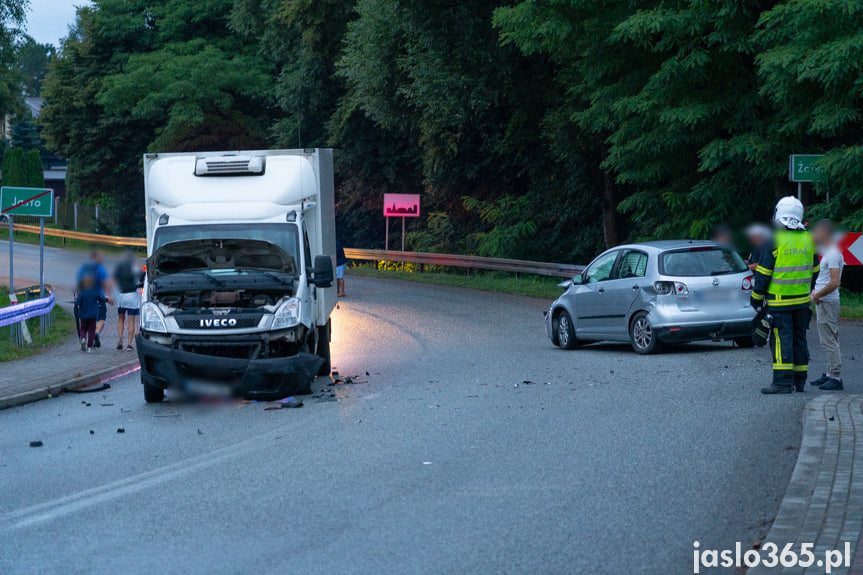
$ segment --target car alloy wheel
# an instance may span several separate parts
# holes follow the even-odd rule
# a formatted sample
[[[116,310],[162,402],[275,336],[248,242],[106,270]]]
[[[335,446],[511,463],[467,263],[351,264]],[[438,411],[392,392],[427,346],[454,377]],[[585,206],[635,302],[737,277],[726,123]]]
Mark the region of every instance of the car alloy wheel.
[[[562,314],[558,319],[558,339],[560,346],[566,348],[569,344],[569,335],[570,331],[569,319],[566,314]]]
[[[654,334],[651,326],[646,317],[639,317],[635,322],[633,328],[633,339],[637,347],[643,350],[645,350],[649,348],[653,340]]]

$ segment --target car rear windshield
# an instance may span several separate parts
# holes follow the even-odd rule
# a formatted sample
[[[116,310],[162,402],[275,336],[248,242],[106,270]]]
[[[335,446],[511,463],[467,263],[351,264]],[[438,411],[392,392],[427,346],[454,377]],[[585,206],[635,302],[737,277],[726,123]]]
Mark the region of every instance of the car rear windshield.
[[[733,251],[721,248],[695,248],[682,251],[663,252],[659,260],[660,271],[663,275],[692,277],[699,276],[710,276],[739,273],[748,269],[741,257]]]

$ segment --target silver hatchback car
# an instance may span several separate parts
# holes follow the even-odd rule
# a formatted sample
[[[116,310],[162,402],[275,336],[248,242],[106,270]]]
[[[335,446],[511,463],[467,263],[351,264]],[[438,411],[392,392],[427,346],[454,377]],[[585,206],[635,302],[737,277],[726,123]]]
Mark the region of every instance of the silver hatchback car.
[[[752,347],[754,310],[748,305],[755,278],[736,251],[707,241],[677,240],[624,245],[608,250],[595,259],[580,275],[574,277],[566,292],[553,302],[546,316],[546,331],[553,344],[566,349],[574,349],[588,341],[629,341],[636,352],[643,354],[658,352],[665,342],[687,342],[697,340],[730,339],[745,347]]]

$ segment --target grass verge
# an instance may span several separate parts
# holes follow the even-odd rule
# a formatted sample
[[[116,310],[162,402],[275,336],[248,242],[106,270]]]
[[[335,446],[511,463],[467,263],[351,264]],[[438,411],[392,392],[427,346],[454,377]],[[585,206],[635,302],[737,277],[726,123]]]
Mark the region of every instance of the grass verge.
[[[348,268],[348,274],[385,279],[396,279],[446,285],[537,297],[553,300],[564,292],[557,285],[562,279],[525,275],[517,278],[512,274],[500,272],[476,273],[470,275],[438,271],[428,272],[418,272],[410,265],[406,271],[391,269],[377,269],[372,265],[361,265]],[[863,295],[843,290],[841,296],[841,319],[863,321]]]
[[[30,356],[44,351],[50,347],[64,342],[74,329],[74,321],[71,315],[56,304],[53,310],[53,324],[44,337],[40,335],[40,318],[33,318],[26,322],[33,340],[33,344],[24,344],[21,348],[13,344],[10,335],[11,329],[8,327],[0,328],[0,363]],[[7,286],[0,286],[0,307],[4,307],[10,304]]]
[[[840,314],[842,319],[855,320],[863,320],[863,294],[853,293],[842,289],[841,294]]]
[[[564,291],[556,285],[563,279],[521,274],[518,278],[513,274],[502,272],[475,272],[470,275],[435,271],[420,272],[416,271],[409,266],[406,271],[391,269],[377,269],[371,265],[349,267],[347,274],[351,275],[387,279],[396,279],[469,288],[542,298],[551,300],[556,298]]]

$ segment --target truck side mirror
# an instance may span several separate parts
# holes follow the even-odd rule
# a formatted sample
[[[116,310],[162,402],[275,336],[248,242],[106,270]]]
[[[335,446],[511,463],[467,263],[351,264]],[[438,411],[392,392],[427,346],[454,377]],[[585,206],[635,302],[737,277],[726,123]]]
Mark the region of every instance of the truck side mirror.
[[[312,283],[318,287],[325,288],[332,287],[334,278],[334,271],[331,257],[324,255],[319,255],[315,257]]]

